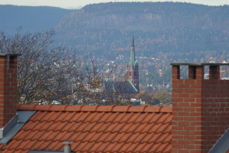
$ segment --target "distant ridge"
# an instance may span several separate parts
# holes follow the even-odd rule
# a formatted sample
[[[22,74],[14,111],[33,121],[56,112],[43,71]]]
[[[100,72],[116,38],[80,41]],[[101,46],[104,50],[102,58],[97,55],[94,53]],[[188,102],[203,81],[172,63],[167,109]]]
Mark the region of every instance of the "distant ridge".
[[[0,5],[0,31],[3,32],[9,33],[13,33],[15,32],[17,28],[21,27],[26,31],[34,32],[41,31],[46,31],[53,28],[59,21],[62,17],[68,13],[72,12],[74,10],[69,10],[55,7],[37,6],[39,7],[31,6],[24,6],[4,5]]]

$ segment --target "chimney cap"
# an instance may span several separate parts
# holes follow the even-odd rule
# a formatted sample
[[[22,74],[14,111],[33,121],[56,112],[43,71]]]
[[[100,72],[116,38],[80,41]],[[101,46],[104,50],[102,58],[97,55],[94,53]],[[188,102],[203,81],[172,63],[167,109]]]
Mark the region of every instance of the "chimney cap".
[[[216,66],[225,65],[229,65],[229,63],[171,63],[172,66],[186,65],[189,66]]]
[[[68,145],[72,144],[72,142],[68,141],[64,141],[63,144]]]

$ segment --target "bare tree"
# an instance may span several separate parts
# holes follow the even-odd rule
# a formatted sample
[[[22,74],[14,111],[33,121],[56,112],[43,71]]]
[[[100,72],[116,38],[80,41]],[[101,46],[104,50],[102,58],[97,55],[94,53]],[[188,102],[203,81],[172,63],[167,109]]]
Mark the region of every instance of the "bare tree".
[[[80,57],[69,52],[63,47],[54,47],[52,42],[53,32],[35,33],[22,34],[19,32],[13,36],[9,36],[3,33],[0,34],[0,51],[6,53],[16,53],[22,55],[19,57],[18,78],[18,85],[20,101],[22,103],[31,103],[37,101],[43,101],[50,102],[54,100],[60,101],[64,103],[68,103],[70,98],[72,98],[73,89],[74,85],[82,81],[82,74],[80,69],[81,67]]]

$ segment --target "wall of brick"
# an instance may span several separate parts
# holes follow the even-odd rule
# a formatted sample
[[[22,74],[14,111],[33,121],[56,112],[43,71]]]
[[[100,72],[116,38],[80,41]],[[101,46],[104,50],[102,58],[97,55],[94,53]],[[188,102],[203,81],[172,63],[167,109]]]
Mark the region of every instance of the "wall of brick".
[[[202,102],[202,122],[203,120],[202,127],[203,142],[204,144],[203,149],[209,149],[215,142],[224,132],[225,130],[229,128],[229,80],[205,80],[203,81]]]
[[[194,66],[189,64],[189,78],[186,80],[179,78],[180,74],[179,65],[173,65],[172,70],[172,78],[173,89],[172,93],[173,113],[174,118],[173,121],[173,153],[206,153],[213,145],[216,141],[224,132],[229,126],[229,80],[220,80],[220,76],[219,67],[210,66],[209,75],[209,80],[204,80],[204,66],[202,65]]]
[[[16,115],[16,105],[18,97],[17,96],[17,55],[0,55],[0,127],[4,127],[5,124]]]

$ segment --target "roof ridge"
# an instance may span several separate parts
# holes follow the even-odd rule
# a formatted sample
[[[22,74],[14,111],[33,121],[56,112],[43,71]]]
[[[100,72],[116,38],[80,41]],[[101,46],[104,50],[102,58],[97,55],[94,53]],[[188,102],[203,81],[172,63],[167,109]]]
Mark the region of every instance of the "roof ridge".
[[[46,105],[28,104],[18,104],[17,106],[17,110],[23,110],[32,111],[30,110],[37,111],[64,111],[69,112],[73,111],[78,112],[150,112],[159,112],[172,113],[172,108],[173,107],[164,105],[162,106],[151,106],[147,105],[143,106],[126,106],[108,105],[92,105],[94,106],[86,105]]]

